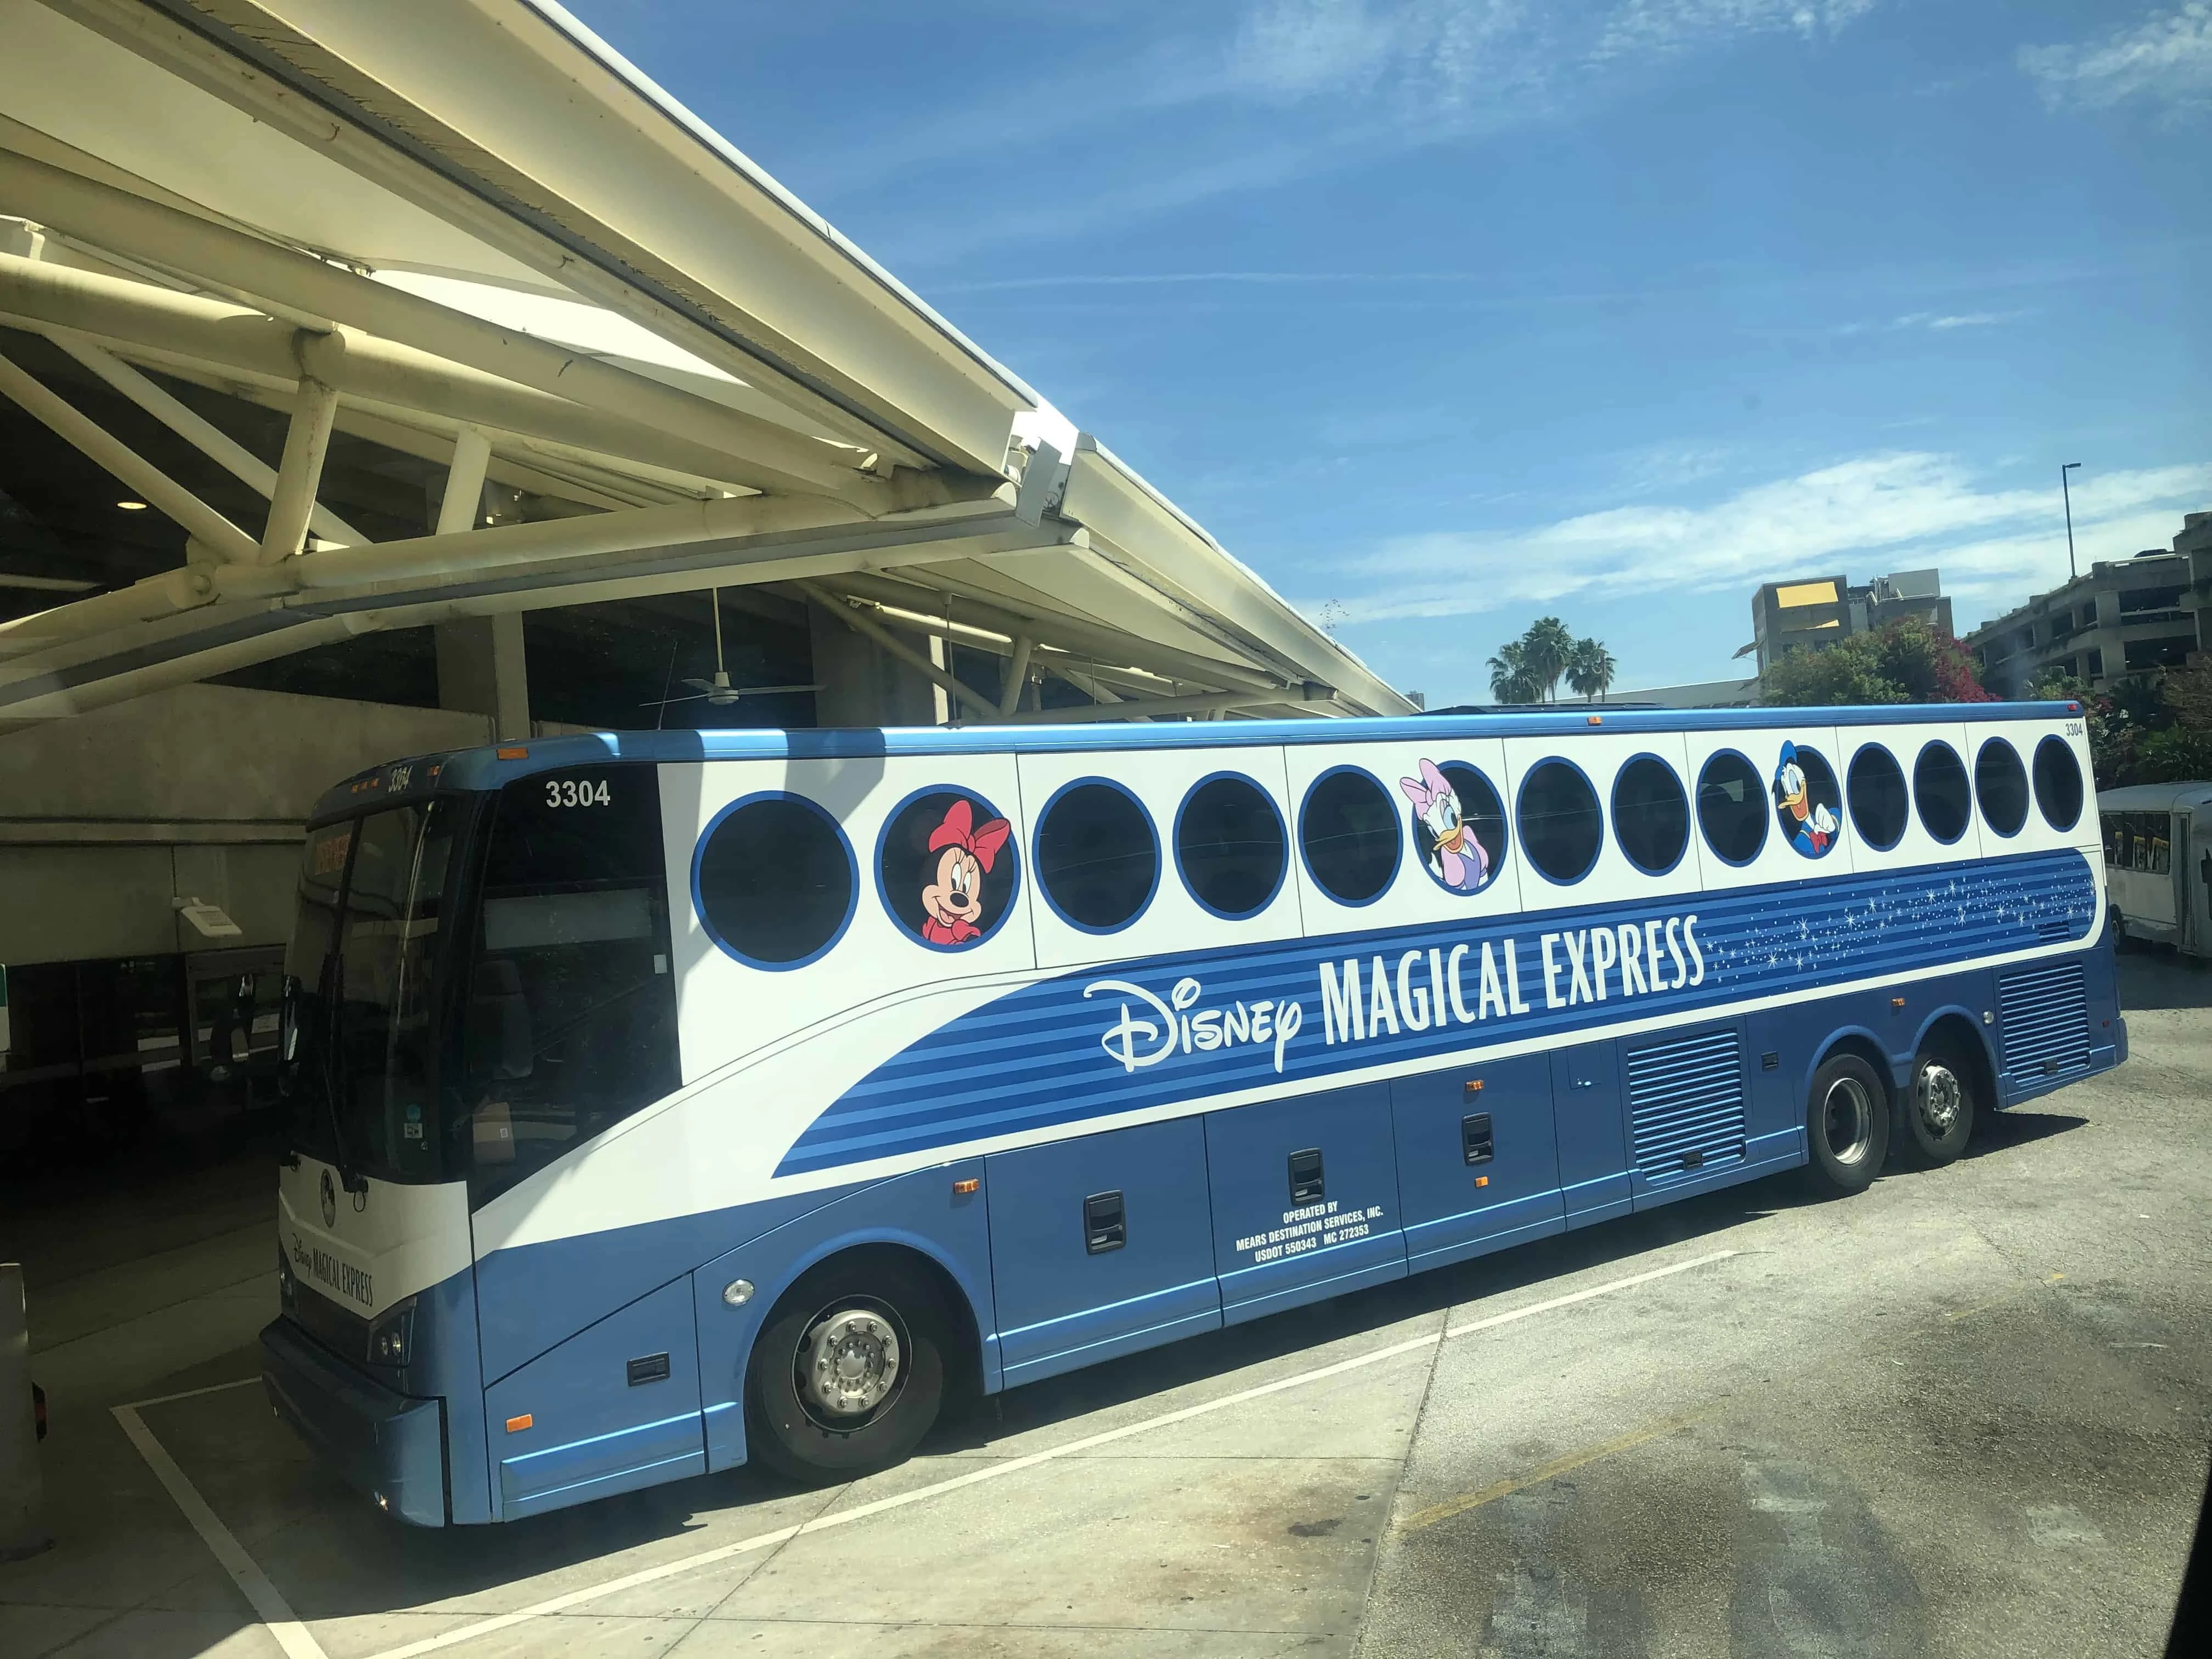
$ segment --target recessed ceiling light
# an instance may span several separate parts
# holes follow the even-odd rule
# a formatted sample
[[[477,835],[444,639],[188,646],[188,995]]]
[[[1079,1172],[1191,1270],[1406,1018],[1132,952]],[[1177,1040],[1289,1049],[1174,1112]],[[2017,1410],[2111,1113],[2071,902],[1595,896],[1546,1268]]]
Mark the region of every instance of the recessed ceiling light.
[[[124,500],[117,502],[116,506],[122,510],[136,512],[147,509],[147,503],[135,500]]]

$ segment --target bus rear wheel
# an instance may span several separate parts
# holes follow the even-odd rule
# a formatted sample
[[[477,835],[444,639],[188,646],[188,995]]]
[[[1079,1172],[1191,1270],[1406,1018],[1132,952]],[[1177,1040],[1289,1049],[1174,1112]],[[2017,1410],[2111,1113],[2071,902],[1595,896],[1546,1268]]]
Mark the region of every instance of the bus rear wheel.
[[[779,1302],[754,1345],[747,1386],[752,1449],[762,1462],[793,1480],[850,1479],[903,1462],[936,1421],[945,1396],[946,1320],[935,1290],[920,1274],[880,1259],[827,1263],[802,1278]]]
[[[1976,1114],[1974,1071],[1964,1058],[1944,1043],[1931,1043],[1917,1056],[1910,1091],[1902,1109],[1905,1143],[1916,1164],[1933,1169],[1953,1163],[1963,1153],[1974,1130]]]
[[[1873,1066],[1855,1053],[1832,1055],[1815,1073],[1809,1092],[1807,1117],[1809,1182],[1817,1195],[1826,1197],[1850,1196],[1866,1189],[1887,1158],[1891,1126],[1888,1092]]]

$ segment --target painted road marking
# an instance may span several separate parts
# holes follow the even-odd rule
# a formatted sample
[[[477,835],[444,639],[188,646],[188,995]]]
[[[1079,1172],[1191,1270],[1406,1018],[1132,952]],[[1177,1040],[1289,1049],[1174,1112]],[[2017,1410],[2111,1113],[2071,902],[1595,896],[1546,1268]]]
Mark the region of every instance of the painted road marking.
[[[290,1659],[329,1659],[325,1650],[301,1623],[280,1593],[217,1516],[143,1421],[137,1405],[123,1405],[111,1408],[120,1426],[191,1525],[246,1596],[257,1615]],[[234,1383],[163,1397],[166,1401],[244,1385]]]
[[[1729,1259],[1740,1252],[1723,1249],[1372,1350],[1349,1358],[1002,1462],[903,1493],[891,1496],[678,1559],[381,1652],[373,1659],[411,1659],[592,1601],[787,1541],[802,1534],[822,1532],[1164,1427],[1179,1424],[1433,1346]]]
[[[782,1543],[802,1534],[824,1531],[1113,1443],[1466,1337],[1724,1261],[1741,1253],[1732,1248],[1637,1273],[1392,1344],[1342,1360],[1001,1462],[922,1487],[683,1557],[386,1650],[372,1659],[411,1659],[579,1605]],[[322,1648],[137,1415],[139,1408],[252,1385],[259,1378],[247,1378],[112,1407],[125,1433],[290,1659],[329,1659]]]
[[[1488,1504],[1507,1495],[1549,1480],[1556,1476],[1683,1428],[1700,1419],[1694,1416],[1669,1419],[1613,1440],[1559,1457],[1517,1476],[1419,1510],[1400,1525],[1401,1533],[1418,1530]]]

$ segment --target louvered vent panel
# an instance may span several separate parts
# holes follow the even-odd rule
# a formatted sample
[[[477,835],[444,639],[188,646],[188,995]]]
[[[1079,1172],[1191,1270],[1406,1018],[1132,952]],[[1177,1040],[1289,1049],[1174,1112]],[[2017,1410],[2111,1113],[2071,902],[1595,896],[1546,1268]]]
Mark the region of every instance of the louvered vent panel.
[[[2005,1070],[2016,1082],[2087,1071],[2090,1039],[2083,968],[2078,962],[2019,970],[2001,977],[1997,988]]]
[[[1744,1094],[1740,1042],[1735,1032],[1724,1030],[1630,1050],[1627,1056],[1628,1086],[1637,1170],[1650,1180],[1741,1163],[1745,1154]]]

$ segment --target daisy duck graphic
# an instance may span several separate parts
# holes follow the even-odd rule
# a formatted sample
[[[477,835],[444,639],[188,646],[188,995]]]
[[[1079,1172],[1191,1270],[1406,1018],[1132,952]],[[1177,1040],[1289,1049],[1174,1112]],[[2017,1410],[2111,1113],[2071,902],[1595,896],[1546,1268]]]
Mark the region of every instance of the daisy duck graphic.
[[[1401,787],[1431,842],[1426,858],[1430,871],[1447,889],[1469,893],[1480,890],[1489,876],[1489,857],[1472,830],[1463,821],[1463,808],[1452,786],[1432,761],[1425,757],[1419,762],[1419,778],[1401,778]]]
[[[957,945],[981,939],[982,905],[981,889],[982,873],[988,872],[1012,831],[1009,822],[995,817],[977,827],[970,801],[956,799],[929,837],[928,850],[936,860],[920,896],[927,915],[921,930],[924,940],[937,945]]]
[[[1779,763],[1771,785],[1778,810],[1785,816],[1784,830],[1790,835],[1792,846],[1805,857],[1819,857],[1825,854],[1838,833],[1838,821],[1829,807],[1812,800],[1795,743],[1785,740],[1781,748]]]

